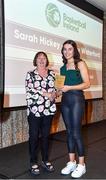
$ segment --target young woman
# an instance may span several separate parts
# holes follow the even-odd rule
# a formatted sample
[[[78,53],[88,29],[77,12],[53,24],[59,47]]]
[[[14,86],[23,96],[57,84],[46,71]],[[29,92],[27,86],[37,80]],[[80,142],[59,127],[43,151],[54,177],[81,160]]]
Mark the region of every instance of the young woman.
[[[39,52],[35,55],[34,59],[33,64],[36,68],[32,71],[29,71],[26,76],[26,92],[27,108],[27,112],[29,127],[29,142],[30,162],[30,168],[31,174],[37,175],[40,174],[40,171],[38,163],[38,151],[39,133],[40,131],[41,137],[41,143],[42,167],[46,169],[46,170],[50,172],[54,171],[54,167],[48,159],[48,139],[50,131],[51,123],[56,110],[55,97],[55,91],[54,84],[55,76],[53,71],[48,69],[48,65],[49,63],[47,55],[43,52]]]
[[[82,176],[86,171],[86,167],[84,159],[84,147],[81,132],[81,128],[82,120],[84,112],[85,101],[83,93],[83,90],[88,88],[90,87],[90,83],[87,65],[86,64],[81,58],[80,60],[80,55],[77,48],[77,44],[72,40],[68,40],[63,44],[62,51],[63,62],[64,64],[60,70],[60,74],[65,76],[65,80],[64,85],[62,89],[62,99],[61,106],[62,116],[66,127],[67,135],[67,141],[69,157],[69,161],[66,166],[66,167],[61,170],[61,174],[65,174],[66,175],[70,173],[73,178],[78,178]],[[76,158],[76,150],[78,154],[78,163],[77,165]]]

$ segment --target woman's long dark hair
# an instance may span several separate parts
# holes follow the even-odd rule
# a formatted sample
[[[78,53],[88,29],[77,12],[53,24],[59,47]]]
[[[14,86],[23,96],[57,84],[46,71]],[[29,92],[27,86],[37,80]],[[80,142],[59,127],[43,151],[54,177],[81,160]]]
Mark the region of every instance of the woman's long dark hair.
[[[67,64],[67,59],[65,58],[63,53],[64,47],[65,44],[69,44],[73,46],[74,50],[74,55],[73,55],[75,67],[75,69],[78,69],[78,62],[82,61],[82,59],[80,59],[80,54],[78,50],[76,42],[72,40],[68,40],[64,42],[61,50],[63,61],[64,64]]]

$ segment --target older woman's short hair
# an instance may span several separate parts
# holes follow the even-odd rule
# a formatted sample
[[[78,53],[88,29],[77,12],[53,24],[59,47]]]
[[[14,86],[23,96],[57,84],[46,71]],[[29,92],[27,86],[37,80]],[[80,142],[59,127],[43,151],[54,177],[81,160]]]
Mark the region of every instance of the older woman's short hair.
[[[37,59],[39,55],[43,54],[45,57],[47,61],[46,64],[46,68],[49,64],[49,61],[46,53],[42,51],[40,51],[37,53],[36,54],[33,61],[33,65],[36,66],[37,66]]]

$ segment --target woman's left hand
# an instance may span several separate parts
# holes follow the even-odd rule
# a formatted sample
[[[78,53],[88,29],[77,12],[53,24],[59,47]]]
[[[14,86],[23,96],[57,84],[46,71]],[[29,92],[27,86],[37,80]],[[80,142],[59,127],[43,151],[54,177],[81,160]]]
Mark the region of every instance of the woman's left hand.
[[[52,102],[56,97],[56,92],[51,92],[51,94],[49,98]]]
[[[65,85],[61,88],[62,92],[66,92],[72,89],[69,87],[71,86]]]

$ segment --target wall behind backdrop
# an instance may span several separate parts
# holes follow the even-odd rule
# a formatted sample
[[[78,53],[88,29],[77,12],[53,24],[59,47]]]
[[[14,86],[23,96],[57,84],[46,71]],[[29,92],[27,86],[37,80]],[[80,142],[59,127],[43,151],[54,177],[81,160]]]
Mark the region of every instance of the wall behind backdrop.
[[[8,109],[4,109],[2,112],[2,116],[3,114],[0,124],[0,148],[6,147],[9,146],[23,142],[28,140],[28,128],[26,112],[26,108],[24,107],[18,108]],[[97,122],[106,119],[106,12],[104,15],[104,41],[103,66],[103,99],[87,100],[86,103],[86,110],[85,115],[83,120],[83,124]],[[53,125],[51,131],[52,133],[57,131],[58,132],[65,129],[61,116],[60,111],[59,105],[57,105],[58,111],[57,109],[57,113],[54,119]],[[0,13],[1,11],[1,0],[0,1]],[[1,29],[2,24],[0,23],[0,31]],[[1,14],[0,16],[0,20],[1,22]],[[3,45],[1,44],[0,44],[1,46]]]

